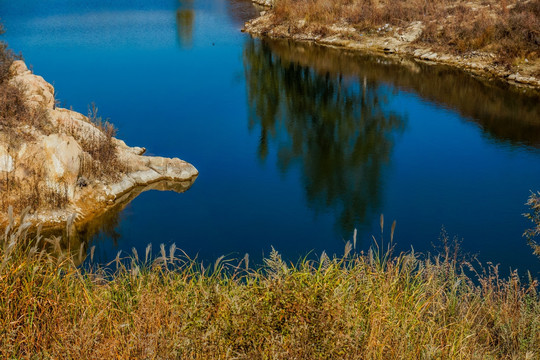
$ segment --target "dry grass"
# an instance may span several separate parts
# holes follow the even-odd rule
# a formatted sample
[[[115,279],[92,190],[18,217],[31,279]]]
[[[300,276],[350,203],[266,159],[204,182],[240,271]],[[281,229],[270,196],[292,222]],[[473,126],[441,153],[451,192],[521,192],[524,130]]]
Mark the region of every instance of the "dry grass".
[[[7,48],[7,44],[3,42],[0,42],[0,84],[4,83],[8,79],[10,75],[10,67],[15,58],[15,54]],[[2,24],[0,24],[0,35],[4,35],[4,30]]]
[[[117,130],[112,123],[107,120],[103,120],[98,114],[98,108],[94,103],[89,108],[88,119],[100,132],[89,137],[79,137],[78,140],[82,148],[89,156],[85,156],[82,160],[81,167],[81,175],[89,179],[104,178],[117,178],[119,173],[124,170],[121,163],[118,158],[116,145],[113,139],[117,132]]]
[[[261,269],[250,269],[245,258],[237,266],[221,258],[214,264],[206,267],[183,256],[174,246],[169,249],[161,247],[156,261],[150,261],[150,249],[144,254],[133,253],[129,259],[118,259],[115,272],[101,268],[82,270],[74,265],[74,258],[60,251],[59,239],[49,240],[49,252],[40,251],[43,240],[39,236],[29,238],[24,228],[9,228],[2,239],[0,251],[0,352],[1,358],[144,359],[502,359],[534,359],[540,356],[540,306],[536,282],[522,284],[517,274],[501,280],[495,267],[471,277],[466,275],[450,250],[437,257],[421,257],[413,253],[393,257],[376,247],[367,254],[353,254],[349,242],[344,256],[331,258],[323,254],[318,261],[303,260],[296,265],[285,263],[274,250]]]
[[[480,50],[496,54],[499,63],[510,65],[525,58],[534,59],[540,57],[540,0],[510,0],[506,1],[486,0],[432,0],[428,1],[420,0],[277,0],[273,12],[276,24],[290,23],[295,25],[300,21],[319,28],[321,35],[329,34],[331,25],[343,25],[352,26],[360,30],[375,33],[385,25],[394,28],[402,28],[414,21],[422,21],[425,26],[419,41],[452,52],[463,54],[474,51]],[[292,30],[301,31],[303,29],[292,26]]]
[[[427,2],[415,0],[411,1],[399,0],[299,0],[277,0],[273,11],[277,21],[290,20],[302,20],[329,25],[343,23],[349,24],[361,29],[370,29],[374,27],[388,23],[394,25],[402,25],[406,22],[414,21],[419,16],[428,16],[433,12],[434,8],[431,2]]]

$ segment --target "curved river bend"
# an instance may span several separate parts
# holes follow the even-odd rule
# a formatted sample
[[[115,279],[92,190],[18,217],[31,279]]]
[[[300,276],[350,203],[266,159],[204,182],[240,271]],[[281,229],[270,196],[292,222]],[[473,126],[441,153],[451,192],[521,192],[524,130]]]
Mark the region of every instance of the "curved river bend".
[[[246,252],[257,262],[274,247],[292,262],[310,251],[342,254],[344,244],[358,228],[358,247],[365,250],[379,234],[379,215],[384,213],[387,226],[395,219],[397,250],[434,251],[443,227],[450,236],[460,238],[464,251],[501,266],[503,273],[516,268],[539,275],[540,265],[521,235],[529,224],[522,216],[530,190],[540,190],[540,97],[504,85],[485,82],[449,68],[396,58],[361,55],[299,44],[255,40],[240,32],[243,22],[256,14],[249,1],[232,0],[156,1],[131,0],[74,2],[67,0],[0,0],[0,13],[7,31],[5,38],[13,49],[22,53],[35,72],[54,84],[61,103],[84,113],[92,101],[119,129],[119,137],[132,146],[146,146],[149,153],[181,158],[194,164],[201,171],[198,179],[187,193],[148,191],[78,231],[78,241],[95,246],[95,260],[106,263],[120,250],[130,252],[133,246],[142,254],[147,244],[174,243],[191,255],[210,262],[223,254],[240,259]]]

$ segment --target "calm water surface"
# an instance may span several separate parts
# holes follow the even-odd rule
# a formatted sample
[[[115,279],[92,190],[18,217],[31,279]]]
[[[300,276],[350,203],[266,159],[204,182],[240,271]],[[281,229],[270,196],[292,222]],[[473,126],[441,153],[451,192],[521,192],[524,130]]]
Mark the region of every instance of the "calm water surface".
[[[54,84],[61,103],[85,114],[91,102],[120,129],[118,136],[129,144],[146,147],[149,154],[183,158],[197,166],[201,175],[186,193],[148,191],[81,230],[80,238],[96,248],[97,261],[105,262],[115,257],[118,250],[143,252],[147,244],[174,243],[191,255],[209,262],[223,254],[239,258],[248,252],[252,259],[259,259],[274,247],[292,261],[310,252],[341,253],[354,228],[358,228],[360,249],[367,249],[372,243],[372,234],[379,238],[379,214],[384,213],[388,228],[394,218],[397,222],[395,238],[398,250],[434,251],[442,229],[461,240],[463,249],[485,262],[499,263],[505,273],[510,267],[539,274],[540,264],[521,236],[528,223],[522,216],[530,190],[540,190],[540,97],[481,81],[452,69],[393,58],[367,56],[290,43],[254,40],[240,32],[243,22],[256,12],[249,2],[234,0],[155,0],[94,0],[83,3],[64,0],[0,0],[0,16],[7,30],[6,39],[14,50],[22,53],[35,72]]]

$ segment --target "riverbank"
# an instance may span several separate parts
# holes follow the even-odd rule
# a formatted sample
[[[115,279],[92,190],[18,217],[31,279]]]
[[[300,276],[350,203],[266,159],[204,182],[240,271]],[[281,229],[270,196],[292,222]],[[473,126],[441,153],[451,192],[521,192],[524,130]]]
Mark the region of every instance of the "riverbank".
[[[116,131],[112,125],[97,114],[97,107],[92,107],[88,116],[56,106],[54,88],[41,77],[33,74],[22,60],[12,61],[1,82],[2,90],[2,132],[0,136],[0,187],[2,198],[0,205],[0,225],[7,225],[12,211],[16,214],[27,212],[26,220],[35,225],[39,224],[46,228],[64,227],[67,222],[84,223],[102,214],[127,198],[132,198],[131,192],[138,194],[144,189],[184,191],[189,188],[198,175],[197,169],[190,164],[177,158],[168,158],[144,155],[145,149],[140,147],[131,147],[114,137]],[[168,182],[174,184],[167,190],[161,185]],[[160,183],[154,188],[153,183]]]
[[[104,358],[127,359],[154,358],[225,359],[373,359],[461,359],[536,359],[540,354],[540,305],[537,282],[523,283],[515,272],[507,279],[500,278],[496,267],[464,272],[471,265],[461,261],[448,246],[440,256],[421,256],[411,253],[394,256],[375,247],[366,254],[353,253],[353,245],[347,243],[343,256],[329,257],[324,253],[316,260],[303,260],[295,265],[284,261],[275,250],[264,260],[265,266],[253,270],[247,257],[234,261],[220,258],[213,264],[203,264],[189,259],[175,247],[155,249],[147,248],[146,253],[121,254],[108,268],[90,267],[83,269],[75,265],[74,257],[61,252],[58,239],[45,242],[39,238],[25,238],[23,232],[12,229],[0,238],[0,357],[5,358]],[[53,249],[41,250],[44,243],[50,243]]]
[[[527,1],[509,1],[506,5],[493,2],[461,2],[449,4],[442,2],[434,2],[429,9],[424,9],[424,5],[399,1],[395,4],[382,1],[373,6],[360,1],[351,3],[338,1],[326,6],[323,1],[316,1],[308,5],[306,1],[293,2],[282,0],[266,6],[259,17],[246,23],[243,30],[253,35],[274,38],[284,38],[358,51],[396,54],[402,56],[409,56],[430,62],[452,65],[482,76],[502,79],[513,84],[540,89],[540,34],[536,25],[540,23],[537,2]]]

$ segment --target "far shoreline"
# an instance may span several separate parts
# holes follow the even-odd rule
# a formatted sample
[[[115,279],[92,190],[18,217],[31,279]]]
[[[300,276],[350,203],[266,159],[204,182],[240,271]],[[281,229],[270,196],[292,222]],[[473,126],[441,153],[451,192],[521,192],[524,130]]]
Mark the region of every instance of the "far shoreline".
[[[327,25],[333,32],[328,35],[317,34],[316,26],[309,24],[302,20],[295,23],[275,23],[272,7],[269,0],[251,0],[261,9],[260,16],[245,23],[244,27],[241,31],[247,33],[256,38],[287,39],[303,43],[312,43],[321,46],[368,54],[389,55],[412,58],[430,64],[437,64],[450,66],[477,76],[481,76],[487,80],[495,79],[504,82],[521,89],[527,89],[540,94],[540,77],[529,74],[535,65],[525,66],[521,64],[522,70],[512,71],[495,62],[493,54],[478,52],[460,55],[451,53],[448,49],[436,49],[416,41],[421,31],[421,24],[414,22],[404,29],[404,33],[400,35],[392,34],[387,35],[360,33],[350,26]],[[359,35],[362,40],[355,40]]]

